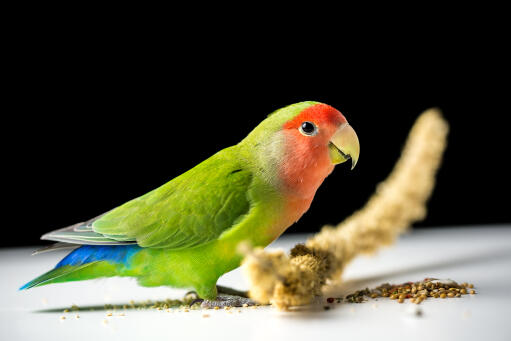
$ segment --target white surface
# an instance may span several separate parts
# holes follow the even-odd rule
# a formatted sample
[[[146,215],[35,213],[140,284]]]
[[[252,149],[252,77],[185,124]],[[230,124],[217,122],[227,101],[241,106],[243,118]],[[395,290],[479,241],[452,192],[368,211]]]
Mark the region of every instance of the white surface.
[[[53,266],[64,253],[52,253],[30,257],[31,248],[7,249],[0,250],[0,292],[2,296],[0,312],[0,340],[85,340],[122,339],[126,340],[173,339],[180,337],[188,339],[308,340],[322,338],[353,340],[374,338],[378,340],[511,340],[511,225],[503,227],[448,228],[413,232],[401,238],[395,246],[384,249],[372,257],[360,257],[350,264],[344,275],[344,285],[330,288],[331,295],[341,296],[362,288],[375,286],[384,282],[398,283],[419,280],[425,277],[450,278],[459,282],[473,282],[478,295],[444,300],[429,299],[421,304],[423,317],[417,318],[410,313],[411,303],[399,304],[394,301],[380,299],[360,304],[333,304],[331,310],[323,311],[324,298],[311,307],[300,311],[283,313],[270,307],[235,309],[231,313],[221,310],[170,312],[152,310],[134,311],[128,310],[125,317],[117,316],[121,311],[117,311],[112,317],[106,317],[106,311],[102,308],[105,303],[121,305],[130,301],[157,300],[181,298],[184,291],[164,288],[141,288],[132,280],[118,278],[53,285],[19,292],[18,287]],[[223,277],[218,283],[242,289],[247,288],[240,271],[236,270]],[[306,240],[304,235],[286,235],[271,246],[288,249],[297,242]],[[73,303],[81,307],[100,306],[93,311],[79,311],[79,319],[75,318],[76,313],[62,313],[63,309],[69,308]],[[209,318],[202,318],[203,313],[210,314]],[[64,315],[68,318],[59,320]]]

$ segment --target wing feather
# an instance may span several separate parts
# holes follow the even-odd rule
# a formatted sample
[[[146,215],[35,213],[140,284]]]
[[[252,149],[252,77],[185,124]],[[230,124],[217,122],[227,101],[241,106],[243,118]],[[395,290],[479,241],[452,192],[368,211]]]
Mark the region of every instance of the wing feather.
[[[122,245],[136,243],[143,247],[178,249],[193,247],[213,240],[237,223],[248,212],[250,205],[247,193],[252,180],[251,173],[241,166],[239,159],[235,157],[235,147],[230,147],[219,152],[187,172],[175,178],[164,185],[138,198],[132,200],[94,219],[45,234],[42,239],[78,244]]]

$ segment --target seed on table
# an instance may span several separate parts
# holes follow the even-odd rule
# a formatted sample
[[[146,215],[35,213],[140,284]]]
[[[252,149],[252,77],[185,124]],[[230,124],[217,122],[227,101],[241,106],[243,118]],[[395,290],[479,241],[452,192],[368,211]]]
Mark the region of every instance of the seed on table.
[[[390,299],[394,300],[398,298],[398,295],[396,294],[392,294],[390,297]]]
[[[405,299],[406,298],[406,294],[403,293],[399,295],[399,299]]]
[[[403,303],[404,302],[404,298],[400,297],[398,301],[398,303]]]
[[[449,292],[447,295],[447,296],[452,298],[453,297],[456,295],[452,292]]]
[[[444,299],[448,296],[444,293],[442,293],[441,295],[440,293],[440,298]]]
[[[371,296],[371,298],[375,298],[379,296],[378,295],[377,293],[372,293]]]
[[[463,287],[460,291],[461,294],[467,294],[467,290],[464,288]]]
[[[468,286],[469,288],[473,288],[474,287],[473,284],[469,284]]]
[[[475,290],[470,290],[470,294],[473,295],[476,293]]]

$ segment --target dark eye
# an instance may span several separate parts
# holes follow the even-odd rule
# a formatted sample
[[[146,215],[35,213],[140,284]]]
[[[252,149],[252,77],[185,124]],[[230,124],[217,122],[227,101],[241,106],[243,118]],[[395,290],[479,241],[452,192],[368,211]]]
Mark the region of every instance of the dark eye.
[[[313,136],[317,134],[318,130],[315,124],[311,122],[305,121],[307,122],[303,122],[300,127],[299,130],[303,135],[312,136]]]

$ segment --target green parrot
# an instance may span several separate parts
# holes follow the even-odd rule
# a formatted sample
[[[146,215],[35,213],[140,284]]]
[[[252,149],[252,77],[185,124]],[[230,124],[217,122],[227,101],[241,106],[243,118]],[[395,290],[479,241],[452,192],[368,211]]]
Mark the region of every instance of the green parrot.
[[[45,250],[72,249],[54,268],[22,286],[20,290],[48,284],[115,276],[127,276],[136,278],[139,284],[146,287],[165,286],[194,289],[201,299],[215,301],[218,293],[216,283],[220,276],[238,267],[244,257],[239,252],[239,243],[248,243],[254,247],[264,247],[277,238],[307,211],[319,186],[332,171],[335,165],[351,159],[353,169],[359,157],[359,142],[355,132],[341,113],[330,105],[308,101],[290,105],[272,113],[238,144],[224,149],[163,185],[96,218],[45,234],[40,239],[58,242]]]

